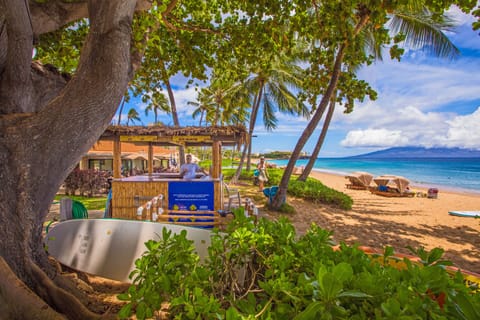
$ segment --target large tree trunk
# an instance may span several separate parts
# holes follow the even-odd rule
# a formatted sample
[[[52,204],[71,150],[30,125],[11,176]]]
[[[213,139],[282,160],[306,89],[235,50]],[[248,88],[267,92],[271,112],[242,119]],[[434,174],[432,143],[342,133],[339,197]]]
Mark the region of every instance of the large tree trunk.
[[[91,1],[87,4],[91,28],[83,48],[77,72],[68,83],[60,74],[37,65],[31,66],[33,35],[28,10],[23,1],[5,1],[0,4],[0,9],[5,9],[5,19],[7,34],[6,60],[0,61],[0,192],[0,233],[2,237],[0,244],[0,255],[16,276],[55,309],[62,313],[68,312],[65,307],[71,308],[69,318],[91,318],[74,304],[64,302],[65,294],[53,284],[37,266],[41,267],[49,277],[54,277],[56,272],[48,262],[42,239],[42,225],[55,194],[63,180],[98,138],[108,125],[126,89],[131,72],[130,50],[131,24],[136,1]],[[1,292],[3,297],[8,296],[10,292]],[[19,306],[25,301],[17,299]]]

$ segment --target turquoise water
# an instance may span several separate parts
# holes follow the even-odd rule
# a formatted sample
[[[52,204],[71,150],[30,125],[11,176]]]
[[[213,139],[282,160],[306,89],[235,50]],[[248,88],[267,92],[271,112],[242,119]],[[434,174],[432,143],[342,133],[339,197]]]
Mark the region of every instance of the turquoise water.
[[[428,187],[442,187],[446,189],[480,193],[480,159],[450,158],[396,159],[364,159],[342,158],[318,158],[314,166],[314,170],[339,174],[344,175],[356,171],[365,171],[370,173],[375,176],[386,174],[393,175],[399,175],[409,179],[412,185],[416,185]],[[270,163],[275,163],[280,166],[286,166],[289,160],[269,160]],[[296,166],[303,166],[307,164],[308,160],[298,160]]]

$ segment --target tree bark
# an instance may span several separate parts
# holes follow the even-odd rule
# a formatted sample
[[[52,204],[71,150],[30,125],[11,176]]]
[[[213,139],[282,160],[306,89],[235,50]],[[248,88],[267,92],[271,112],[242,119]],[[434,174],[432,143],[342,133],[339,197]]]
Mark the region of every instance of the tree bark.
[[[252,110],[251,120],[249,130],[249,142],[248,146],[247,163],[247,164],[246,168],[249,172],[251,168],[251,158],[252,142],[253,134],[255,127],[262,98],[263,93],[264,95],[264,90],[265,82],[262,80],[260,84],[260,89],[258,95],[255,100],[256,104],[254,110]]]
[[[65,319],[65,317],[59,314],[41,299],[15,275],[3,258],[0,256],[0,313],[3,319]]]
[[[318,157],[320,151],[325,139],[335,108],[335,104],[336,94],[334,94],[330,102],[329,108],[323,125],[322,130],[309,160],[307,164],[297,180],[301,181],[305,181],[311,172],[316,161]]]
[[[68,82],[59,74],[38,66],[32,69],[31,61],[33,36],[29,17],[28,7],[22,1],[3,1],[2,6],[6,11],[7,39],[6,62],[0,80],[0,185],[0,232],[3,236],[0,245],[0,255],[15,275],[55,309],[63,313],[68,306],[73,312],[68,318],[75,318],[74,314],[83,315],[81,306],[72,299],[62,307],[61,303],[67,295],[47,278],[56,276],[55,270],[49,265],[43,245],[42,225],[55,194],[63,180],[98,138],[108,125],[126,89],[131,73],[130,48],[132,19],[136,1],[131,0],[92,1],[88,5],[91,29],[83,47],[78,68],[74,76]],[[46,275],[37,269],[36,264],[46,271]],[[48,91],[48,94],[38,94],[39,89]],[[24,300],[17,300],[20,306]]]

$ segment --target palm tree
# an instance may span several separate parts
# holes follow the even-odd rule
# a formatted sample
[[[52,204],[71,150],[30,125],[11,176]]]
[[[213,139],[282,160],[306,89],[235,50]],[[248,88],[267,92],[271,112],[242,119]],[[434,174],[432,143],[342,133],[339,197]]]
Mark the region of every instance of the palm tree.
[[[202,126],[202,124],[205,118],[205,125],[207,125],[206,116],[206,114],[208,106],[205,105],[200,102],[190,101],[189,102],[188,100],[187,105],[190,105],[196,107],[192,114],[192,118],[195,119],[199,116],[200,117],[198,126]]]
[[[136,120],[137,121],[141,123],[141,119],[138,112],[137,112],[135,108],[131,108],[128,113],[127,116],[127,120],[126,125],[128,126],[131,120],[133,124]]]
[[[155,125],[157,123],[158,115],[159,111],[163,111],[167,113],[171,112],[170,111],[170,107],[168,101],[166,97],[163,93],[159,92],[154,92],[156,93],[152,94],[150,102],[147,106],[145,110],[145,115],[147,116],[150,111],[154,111],[154,121]]]
[[[300,91],[302,80],[303,70],[296,63],[296,61],[283,55],[270,58],[260,62],[261,67],[257,67],[256,72],[251,75],[245,82],[245,86],[248,92],[253,96],[253,100],[249,123],[248,140],[244,146],[239,166],[232,180],[237,181],[241,173],[246,156],[247,158],[247,170],[250,170],[251,144],[253,134],[258,114],[262,105],[263,109],[262,117],[264,125],[267,130],[272,130],[276,128],[277,120],[275,113],[275,105],[280,112],[294,115],[309,116],[309,111],[303,102],[299,102],[294,91]]]
[[[217,78],[211,80],[211,85],[208,87],[202,88],[197,97],[198,102],[188,102],[188,104],[197,107],[194,111],[192,115],[194,119],[198,116],[200,116],[200,126],[204,118],[205,124],[216,125],[224,125],[244,123],[245,119],[247,118],[248,98],[240,83],[233,83]]]
[[[278,191],[271,206],[278,209],[283,203],[286,196],[289,181],[292,174],[296,162],[304,146],[317,126],[325,110],[327,105],[336,91],[337,86],[342,70],[343,61],[348,49],[356,40],[364,44],[363,53],[370,48],[379,48],[375,46],[367,48],[367,44],[372,44],[372,42],[367,42],[365,35],[368,34],[373,35],[378,26],[368,23],[372,12],[369,8],[361,7],[356,10],[357,21],[353,29],[352,35],[339,44],[335,57],[335,61],[332,67],[331,76],[326,90],[314,115],[300,136],[285,170],[280,183]],[[398,32],[405,35],[406,44],[427,49],[440,56],[454,56],[458,51],[449,40],[442,32],[442,26],[449,28],[452,26],[452,22],[446,19],[441,19],[435,14],[435,18],[426,8],[415,6],[403,6],[393,9],[391,8],[385,8],[387,12],[393,12],[390,17],[391,29],[392,32]],[[329,122],[326,121],[324,125],[328,129]],[[429,44],[429,48],[424,46]],[[362,48],[356,47],[357,50]]]

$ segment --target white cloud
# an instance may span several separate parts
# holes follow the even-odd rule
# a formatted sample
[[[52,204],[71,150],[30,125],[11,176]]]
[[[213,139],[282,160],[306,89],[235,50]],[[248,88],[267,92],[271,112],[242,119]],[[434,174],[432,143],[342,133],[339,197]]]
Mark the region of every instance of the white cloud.
[[[191,116],[191,114],[195,109],[195,107],[193,106],[188,105],[188,102],[193,102],[197,101],[197,94],[198,92],[195,87],[190,87],[186,89],[176,90],[175,93],[175,98],[178,112],[181,113]]]
[[[356,130],[348,132],[346,137],[342,142],[341,140],[341,145],[345,147],[384,147],[403,146],[408,145],[408,138],[402,135],[402,130],[375,129],[368,129],[366,130]]]
[[[450,126],[446,136],[446,146],[459,147],[465,148],[480,149],[480,131],[478,127],[480,120],[480,106],[475,112],[469,115],[463,116],[458,116],[451,120],[447,122]]]
[[[472,114],[460,116],[454,116],[452,120],[448,120],[446,114],[434,113],[424,113],[419,110],[412,107],[398,110],[392,114],[388,123],[384,121],[379,127],[373,124],[367,129],[358,129],[349,131],[341,142],[341,145],[345,147],[376,147],[381,148],[399,146],[449,147],[455,147],[475,149],[480,149],[480,130],[478,130],[478,123],[480,123],[480,107]]]

